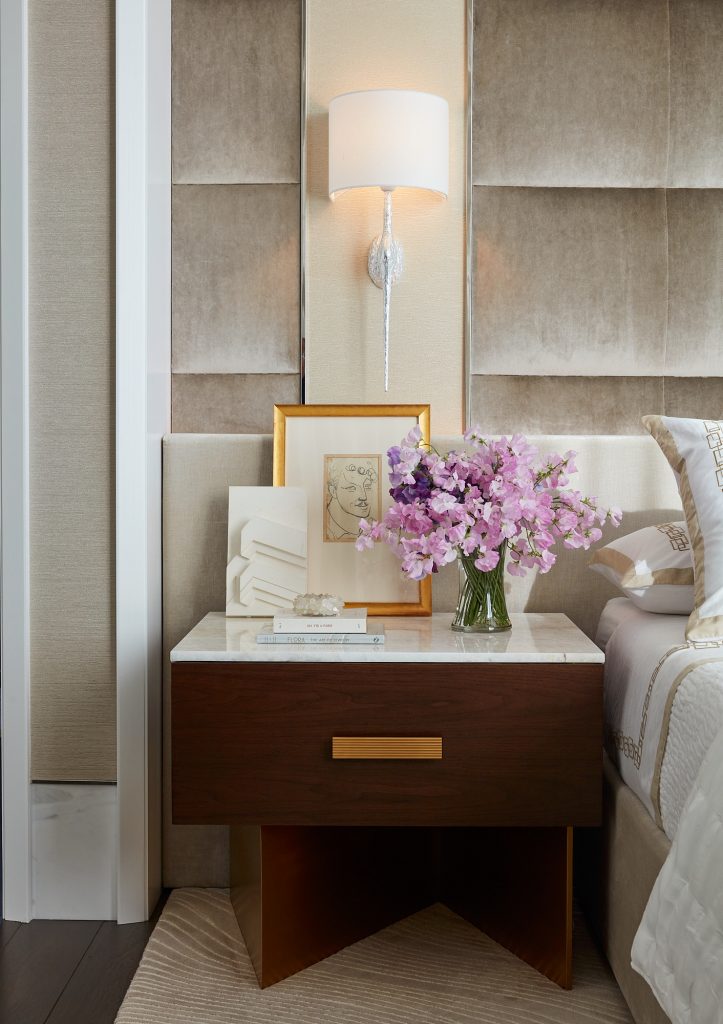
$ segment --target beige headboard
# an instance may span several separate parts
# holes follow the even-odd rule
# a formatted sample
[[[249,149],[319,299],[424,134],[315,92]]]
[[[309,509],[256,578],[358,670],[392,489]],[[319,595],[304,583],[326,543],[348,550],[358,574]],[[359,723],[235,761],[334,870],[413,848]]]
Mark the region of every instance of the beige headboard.
[[[164,639],[165,643],[163,884],[167,886],[228,884],[227,836],[225,828],[170,825],[169,651],[206,612],[224,608],[227,516],[227,490],[230,485],[271,485],[272,439],[267,435],[172,434],[164,440]],[[605,504],[617,504],[625,513],[620,533],[629,533],[645,525],[682,517],[674,477],[653,439],[647,436],[552,436],[533,439],[543,451],[578,451],[579,488],[598,497]],[[565,611],[589,635],[593,635],[602,606],[616,591],[598,575],[587,570],[590,552],[561,551],[556,565],[548,575],[509,580],[509,605],[512,610]],[[452,566],[433,580],[434,610],[451,611],[455,605],[457,589],[456,566]],[[438,438],[433,442],[440,452],[460,444],[459,438]],[[608,529],[602,543],[616,532]]]

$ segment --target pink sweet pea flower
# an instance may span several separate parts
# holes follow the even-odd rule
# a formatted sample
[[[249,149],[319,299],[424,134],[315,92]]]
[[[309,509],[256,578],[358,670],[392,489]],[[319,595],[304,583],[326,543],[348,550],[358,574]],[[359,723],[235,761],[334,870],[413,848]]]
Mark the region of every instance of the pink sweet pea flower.
[[[499,563],[501,545],[507,541],[509,551],[508,572],[523,577],[529,568],[545,573],[555,564],[554,546],[560,539],[567,548],[588,548],[602,536],[600,527],[609,522],[617,527],[622,514],[618,508],[602,509],[595,498],[586,497],[569,486],[569,477],[576,472],[575,452],[552,453],[542,460],[537,449],[521,434],[490,441],[477,426],[464,435],[473,447],[468,451],[452,451],[443,456],[422,446],[421,429],[417,425],[399,444],[388,449],[392,501],[380,522],[361,521],[357,550],[367,550],[377,542],[385,542],[402,562],[402,569],[409,579],[420,580],[461,555],[475,556],[475,565],[482,571],[489,571]]]

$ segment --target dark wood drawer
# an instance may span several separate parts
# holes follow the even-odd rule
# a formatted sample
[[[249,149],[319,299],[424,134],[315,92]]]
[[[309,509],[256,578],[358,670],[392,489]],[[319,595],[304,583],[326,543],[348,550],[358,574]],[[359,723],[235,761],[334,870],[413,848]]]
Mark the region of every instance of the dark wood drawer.
[[[596,825],[600,819],[602,736],[602,666],[593,664],[371,664],[199,663],[179,662],[172,668],[172,720],[173,822],[181,823],[308,825],[453,825],[510,826]],[[416,760],[333,760],[331,739],[335,737],[442,737],[442,759]]]

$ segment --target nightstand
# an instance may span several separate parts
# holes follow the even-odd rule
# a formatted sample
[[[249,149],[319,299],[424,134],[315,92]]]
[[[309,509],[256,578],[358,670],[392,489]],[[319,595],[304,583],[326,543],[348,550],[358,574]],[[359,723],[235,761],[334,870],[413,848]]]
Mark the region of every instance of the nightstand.
[[[256,644],[254,636],[265,620],[228,619],[221,613],[209,613],[172,652],[172,795],[174,823],[232,825],[232,901],[261,984],[268,985],[439,899],[565,988],[571,985],[572,919],[572,827],[599,825],[601,808],[603,653],[562,614],[512,615],[512,631],[488,636],[451,633],[449,615],[384,619],[387,640],[384,646],[340,645],[277,646]]]

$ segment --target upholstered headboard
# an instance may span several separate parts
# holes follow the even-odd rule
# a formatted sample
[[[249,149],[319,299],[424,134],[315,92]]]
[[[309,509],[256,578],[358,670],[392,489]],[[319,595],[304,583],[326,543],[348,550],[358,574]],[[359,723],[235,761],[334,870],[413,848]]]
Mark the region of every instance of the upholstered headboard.
[[[171,826],[170,816],[169,651],[207,611],[224,609],[228,486],[233,485],[272,485],[272,438],[267,435],[172,434],[164,440],[164,642],[165,646],[164,725],[164,885],[228,885],[228,859],[226,829],[218,827]],[[682,516],[674,477],[655,442],[649,436],[552,436],[533,438],[542,451],[578,451],[579,488],[608,504],[619,505],[624,513],[621,534]],[[510,610],[563,611],[592,637],[602,606],[616,591],[598,575],[587,570],[590,552],[561,550],[557,564],[548,575],[508,580]],[[452,611],[457,597],[456,566],[452,566],[433,580],[433,598],[435,611]],[[461,443],[459,438],[435,438],[435,447],[442,452]],[[602,544],[616,532],[607,528]]]

